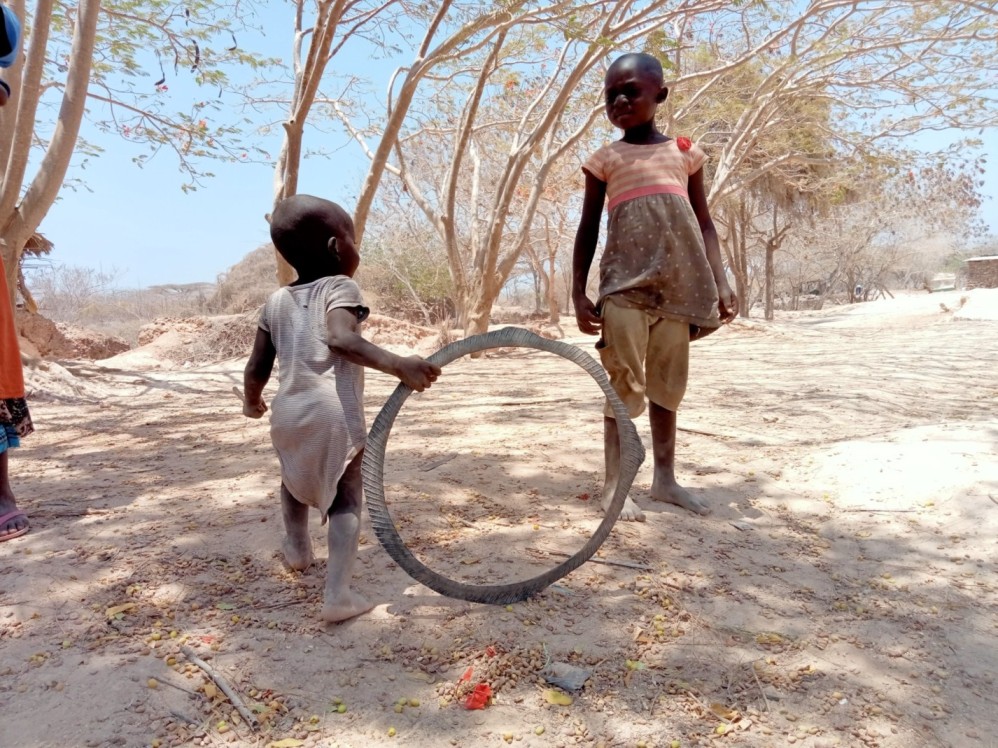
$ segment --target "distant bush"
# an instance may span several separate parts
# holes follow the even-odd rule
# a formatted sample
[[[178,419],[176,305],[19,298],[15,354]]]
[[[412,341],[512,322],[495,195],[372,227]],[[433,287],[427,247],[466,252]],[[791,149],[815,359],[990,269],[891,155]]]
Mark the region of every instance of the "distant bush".
[[[276,277],[277,266],[274,245],[269,243],[252,251],[227,271],[219,276],[217,290],[208,303],[209,309],[216,314],[239,314],[255,310],[264,304],[271,293],[278,288]]]
[[[433,326],[454,316],[453,287],[445,257],[439,247],[428,243],[414,245],[403,249],[373,237],[362,250],[362,261],[357,278],[366,297],[376,298],[376,310],[385,315],[427,326]]]
[[[208,300],[215,292],[215,285],[202,283],[158,286],[139,290],[114,288],[117,273],[74,266],[45,264],[26,270],[28,284],[38,303],[40,314],[54,322],[67,324],[121,338],[131,345],[135,344],[141,327],[157,317],[174,316],[197,316],[208,312]]]

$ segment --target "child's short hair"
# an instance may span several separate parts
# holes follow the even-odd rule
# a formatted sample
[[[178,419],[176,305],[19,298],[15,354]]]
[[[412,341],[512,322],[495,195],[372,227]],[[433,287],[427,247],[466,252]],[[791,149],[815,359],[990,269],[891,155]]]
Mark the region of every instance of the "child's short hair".
[[[613,61],[610,66],[611,68],[626,61],[633,60],[638,68],[643,72],[652,75],[660,85],[664,82],[664,70],[660,60],[652,54],[640,52],[642,53],[627,53],[620,56]]]
[[[349,214],[339,205],[331,201],[309,195],[298,194],[284,199],[276,205],[270,219],[270,234],[275,247],[284,259],[297,271],[307,266],[318,256],[327,252],[329,239],[353,232],[353,223]]]

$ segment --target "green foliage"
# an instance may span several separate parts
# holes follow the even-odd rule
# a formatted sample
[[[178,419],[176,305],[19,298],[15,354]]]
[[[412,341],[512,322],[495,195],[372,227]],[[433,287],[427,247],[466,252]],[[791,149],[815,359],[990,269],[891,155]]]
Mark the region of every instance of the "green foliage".
[[[192,191],[210,173],[202,168],[205,160],[244,161],[259,152],[245,146],[245,123],[234,117],[234,92],[228,76],[234,66],[258,70],[275,63],[241,47],[238,38],[247,35],[255,4],[222,0],[195,0],[180,5],[166,0],[103,0],[91,70],[87,116],[99,132],[120,136],[139,148],[132,160],[140,166],[163,150],[174,153],[186,178],[181,188]],[[42,103],[56,104],[74,62],[70,57],[75,6],[65,3],[54,13],[49,40]],[[45,148],[55,125],[58,107],[42,107],[39,112],[51,112],[52,120],[41,116],[36,126],[35,148]],[[80,152],[98,156],[100,148],[81,140]]]
[[[448,319],[454,314],[453,287],[448,270],[446,255],[438,242],[428,241],[412,234],[397,234],[392,242],[369,234],[362,252],[362,262],[358,277],[365,294],[370,294],[377,298],[377,310],[388,315],[428,325]]]

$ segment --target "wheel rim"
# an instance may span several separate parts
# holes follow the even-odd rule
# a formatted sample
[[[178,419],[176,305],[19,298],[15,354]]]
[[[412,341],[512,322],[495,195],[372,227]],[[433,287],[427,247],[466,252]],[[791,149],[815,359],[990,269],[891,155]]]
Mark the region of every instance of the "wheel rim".
[[[412,390],[403,384],[399,384],[375,419],[368,436],[362,470],[366,501],[375,534],[386,551],[409,576],[442,595],[472,602],[506,604],[523,600],[545,588],[585,563],[605,541],[617,519],[645,455],[641,441],[624,405],[610,384],[602,367],[592,356],[576,346],[543,338],[523,328],[508,327],[462,339],[446,346],[430,356],[427,360],[441,367],[469,354],[500,347],[524,347],[554,353],[580,366],[594,378],[608,399],[617,421],[620,444],[620,473],[615,493],[601,523],[580,550],[550,570],[528,579],[497,585],[474,585],[453,580],[428,568],[406,547],[388,511],[384,488],[384,460],[387,441],[396,417]]]

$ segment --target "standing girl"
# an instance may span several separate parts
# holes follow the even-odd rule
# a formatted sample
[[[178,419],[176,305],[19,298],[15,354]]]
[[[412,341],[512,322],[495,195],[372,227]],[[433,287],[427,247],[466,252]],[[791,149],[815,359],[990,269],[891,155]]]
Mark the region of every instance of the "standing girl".
[[[686,390],[690,341],[705,336],[737,315],[737,300],[726,279],[715,227],[708,211],[702,166],[707,155],[687,138],[672,138],[657,130],[654,113],[667,96],[661,63],[649,54],[626,54],[614,61],[605,75],[605,107],[610,122],[624,132],[622,138],[598,150],[583,164],[586,182],[582,214],[575,242],[573,261],[573,298],[579,330],[587,334],[602,334],[596,347],[612,384],[633,418],[643,411],[648,398],[654,462],[651,499],[672,503],[702,515],[710,512],[707,504],[681,487],[675,479],[676,412]],[[604,409],[606,473],[602,504],[605,510],[614,493],[619,472],[619,436],[609,404]],[[600,264],[599,296],[596,305],[586,295],[586,284],[597,244],[603,205],[608,200],[607,242]],[[620,515],[624,519],[644,521],[644,513],[628,498]]]

